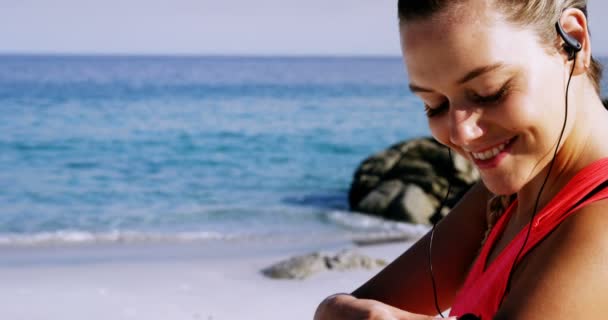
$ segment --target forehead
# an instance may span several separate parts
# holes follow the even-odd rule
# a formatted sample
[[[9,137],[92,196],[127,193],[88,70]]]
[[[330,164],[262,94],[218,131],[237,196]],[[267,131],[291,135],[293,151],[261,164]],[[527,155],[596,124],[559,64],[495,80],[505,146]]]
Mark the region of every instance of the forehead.
[[[407,20],[401,28],[402,35],[407,35],[408,46],[416,45],[417,41],[425,38],[436,37],[440,37],[455,27],[471,25],[475,27],[482,27],[486,24],[490,24],[497,14],[489,5],[486,1],[480,0],[471,0],[467,1],[455,1],[441,10],[427,17],[412,19],[414,20]],[[422,31],[425,35],[421,37],[414,37],[420,33],[415,31]]]
[[[524,45],[527,52],[531,40],[536,43],[536,38],[531,32],[506,22],[502,16],[484,1],[468,1],[461,5],[456,5],[429,18],[407,22],[401,28],[401,38],[403,54],[411,81],[424,86],[434,85],[444,79],[452,81],[460,77],[465,73],[481,66],[503,63],[507,64],[514,63],[518,59],[523,59],[526,53],[517,51],[518,46]]]

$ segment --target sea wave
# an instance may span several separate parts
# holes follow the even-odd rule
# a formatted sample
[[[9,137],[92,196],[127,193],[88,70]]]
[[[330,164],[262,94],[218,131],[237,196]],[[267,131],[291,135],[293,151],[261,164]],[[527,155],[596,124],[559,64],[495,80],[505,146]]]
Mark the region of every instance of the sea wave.
[[[125,231],[93,232],[73,230],[61,230],[53,232],[43,232],[32,234],[0,234],[0,246],[6,247],[19,246],[69,245],[72,244],[93,244],[116,243],[163,242],[188,242],[218,240],[234,240],[242,236],[205,231],[168,233],[164,233],[132,231]]]
[[[243,241],[264,243],[269,242],[301,242],[312,234],[317,241],[342,241],[367,244],[390,241],[412,241],[418,239],[428,232],[429,226],[387,220],[369,215],[341,210],[329,210],[324,213],[325,226],[330,228],[316,228],[306,227],[275,230],[251,230],[247,232],[240,230],[232,232],[204,231],[169,231],[161,232],[126,230],[114,230],[97,232],[74,229],[32,233],[0,233],[0,247],[29,247],[74,245],[89,244],[87,245],[126,243],[179,243],[228,241],[235,242]]]
[[[430,230],[430,226],[382,219],[381,218],[361,213],[335,210],[327,213],[326,217],[328,221],[342,228],[349,230],[353,233],[353,240],[356,242],[380,242],[384,239],[388,241],[393,240],[414,240],[418,239],[424,235]]]

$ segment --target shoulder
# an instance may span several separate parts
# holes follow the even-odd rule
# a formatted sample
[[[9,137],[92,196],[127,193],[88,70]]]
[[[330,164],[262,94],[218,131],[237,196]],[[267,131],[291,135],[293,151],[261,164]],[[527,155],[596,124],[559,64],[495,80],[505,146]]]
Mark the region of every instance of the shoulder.
[[[554,254],[564,254],[568,253],[573,257],[580,257],[582,260],[568,259],[571,260],[576,260],[570,263],[579,263],[579,261],[585,261],[589,258],[602,258],[606,259],[605,266],[608,266],[608,234],[607,230],[608,224],[608,199],[602,199],[586,205],[575,212],[561,223],[559,227],[547,239],[547,247],[556,251]]]
[[[559,227],[533,250],[518,269],[514,277],[512,288],[498,314],[497,319],[514,319],[580,318],[603,317],[608,313],[608,245],[608,198],[587,205],[580,209],[561,223]]]

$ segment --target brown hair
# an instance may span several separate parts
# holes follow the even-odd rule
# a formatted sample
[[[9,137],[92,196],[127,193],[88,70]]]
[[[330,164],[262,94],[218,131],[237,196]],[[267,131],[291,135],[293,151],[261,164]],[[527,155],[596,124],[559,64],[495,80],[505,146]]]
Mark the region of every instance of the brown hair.
[[[575,8],[581,10],[587,17],[587,0],[488,0],[505,16],[507,20],[518,25],[531,27],[535,29],[541,42],[547,44],[548,48],[558,48],[555,25],[564,9]],[[410,21],[427,18],[438,12],[470,0],[398,0],[398,9],[400,25]],[[587,74],[593,85],[599,97],[601,95],[601,80],[603,67],[595,58],[591,57],[591,63]]]

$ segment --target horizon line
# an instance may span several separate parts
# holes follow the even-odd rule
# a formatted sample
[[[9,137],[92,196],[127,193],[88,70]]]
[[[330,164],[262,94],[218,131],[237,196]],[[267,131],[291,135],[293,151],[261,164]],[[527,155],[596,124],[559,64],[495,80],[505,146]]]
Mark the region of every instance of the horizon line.
[[[303,53],[299,54],[281,53],[253,53],[249,54],[243,53],[146,53],[110,52],[40,52],[0,51],[0,57],[16,56],[45,57],[135,57],[172,57],[195,58],[199,57],[212,58],[397,58],[401,59],[403,56],[396,54],[382,54],[352,53],[354,54],[338,53],[335,54],[331,53],[324,54],[318,53]]]
[[[0,51],[0,57],[15,57],[19,56],[34,57],[125,57],[176,58],[257,58],[261,59],[284,58],[292,58],[296,59],[301,58],[356,58],[367,59],[390,58],[404,58],[399,54],[363,53],[249,53],[169,53],[171,52],[164,53],[160,52],[156,53],[122,52],[58,52],[49,51],[43,52],[11,51]],[[594,55],[595,58],[608,59],[608,53],[604,54]]]

